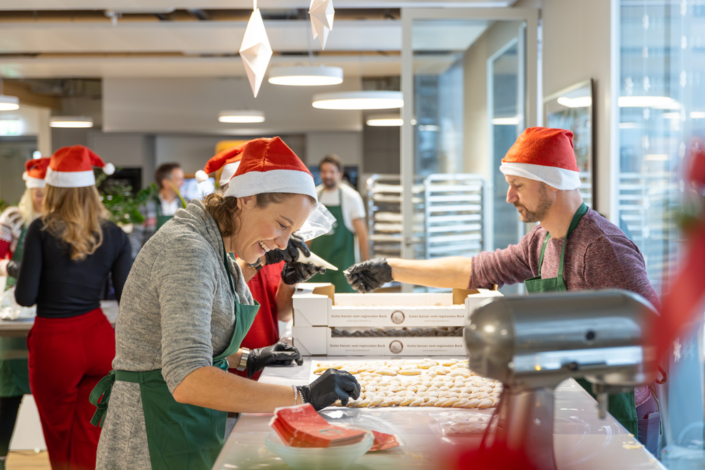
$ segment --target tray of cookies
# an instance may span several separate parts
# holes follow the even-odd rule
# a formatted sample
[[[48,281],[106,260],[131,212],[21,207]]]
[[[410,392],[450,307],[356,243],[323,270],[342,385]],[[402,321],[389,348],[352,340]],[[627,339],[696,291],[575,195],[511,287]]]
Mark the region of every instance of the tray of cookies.
[[[366,361],[357,359],[342,358],[338,360],[314,361],[311,373],[312,380],[330,368],[345,370],[354,375],[360,383],[362,390],[359,399],[350,401],[346,406],[353,408],[395,408],[418,407],[442,409],[454,408],[475,409],[493,408],[498,404],[503,385],[495,380],[479,377],[468,369],[468,360],[453,358],[442,359],[430,358],[407,360]],[[337,401],[334,406],[342,406]]]

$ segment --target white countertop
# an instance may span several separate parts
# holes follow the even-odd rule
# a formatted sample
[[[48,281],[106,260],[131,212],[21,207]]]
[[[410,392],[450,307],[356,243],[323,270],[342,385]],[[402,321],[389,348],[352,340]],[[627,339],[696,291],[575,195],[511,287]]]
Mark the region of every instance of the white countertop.
[[[647,451],[610,415],[604,420],[598,419],[595,400],[571,378],[559,386],[556,392],[556,413],[554,429],[554,445],[558,469],[584,470],[663,469],[662,465]],[[411,468],[424,469],[437,468],[439,448],[479,445],[482,433],[466,437],[453,437],[444,435],[445,424],[460,413],[490,416],[493,410],[426,408],[332,408],[321,411],[328,421],[340,424],[349,424],[397,435],[402,441],[401,447],[381,452],[369,453],[360,458],[350,469],[386,469],[395,470]],[[265,438],[271,429],[268,424],[273,414],[241,414],[213,469],[226,470],[236,468],[283,469],[290,468],[264,446]],[[292,385],[303,385],[310,382],[312,358],[306,357],[303,366],[266,368],[259,382]],[[334,360],[330,358],[313,358],[314,362]],[[383,358],[367,357],[364,360],[380,360]]]

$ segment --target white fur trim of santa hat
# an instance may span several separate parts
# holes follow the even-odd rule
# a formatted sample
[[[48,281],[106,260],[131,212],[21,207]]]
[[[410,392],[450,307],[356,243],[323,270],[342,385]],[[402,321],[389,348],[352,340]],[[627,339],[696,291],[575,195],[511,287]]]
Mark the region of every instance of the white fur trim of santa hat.
[[[271,171],[261,172],[253,171],[234,176],[231,180],[228,188],[225,193],[225,197],[243,197],[266,193],[285,193],[302,194],[310,196],[317,201],[317,195],[314,181],[311,175],[303,171],[291,170],[269,170]]]
[[[85,187],[95,185],[95,178],[93,170],[69,172],[55,171],[48,167],[46,179],[46,182],[52,186],[57,187],[63,187],[67,188],[74,187]]]
[[[47,182],[43,179],[35,178],[28,176],[25,179],[26,188],[32,189],[45,188]]]
[[[543,182],[554,188],[561,190],[573,190],[579,188],[581,184],[578,172],[557,167],[523,163],[501,162],[500,170],[503,174],[522,177],[537,181]]]

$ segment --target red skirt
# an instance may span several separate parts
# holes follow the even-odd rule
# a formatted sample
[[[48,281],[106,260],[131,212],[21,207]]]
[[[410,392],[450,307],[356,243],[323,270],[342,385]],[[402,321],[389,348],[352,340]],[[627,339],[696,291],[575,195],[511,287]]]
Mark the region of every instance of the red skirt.
[[[39,413],[51,465],[53,470],[80,470],[95,469],[97,448],[101,429],[90,424],[95,407],[89,403],[89,395],[99,380],[110,372],[115,354],[115,332],[100,308],[76,317],[53,319],[37,317],[28,337],[30,384]]]

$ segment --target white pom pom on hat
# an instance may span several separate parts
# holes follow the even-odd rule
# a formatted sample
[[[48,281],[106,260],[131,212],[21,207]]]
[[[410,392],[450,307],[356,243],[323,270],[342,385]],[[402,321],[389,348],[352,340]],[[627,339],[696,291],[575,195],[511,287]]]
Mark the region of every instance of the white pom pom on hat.
[[[106,163],[103,167],[103,171],[106,175],[110,175],[114,174],[115,170],[115,168],[113,164],[111,163]]]
[[[198,170],[195,175],[196,181],[199,183],[201,183],[209,179],[208,174],[207,174],[202,170]]]

